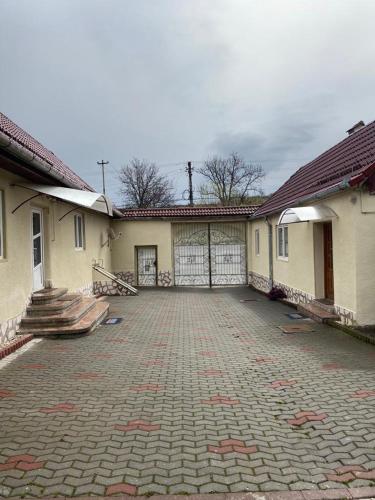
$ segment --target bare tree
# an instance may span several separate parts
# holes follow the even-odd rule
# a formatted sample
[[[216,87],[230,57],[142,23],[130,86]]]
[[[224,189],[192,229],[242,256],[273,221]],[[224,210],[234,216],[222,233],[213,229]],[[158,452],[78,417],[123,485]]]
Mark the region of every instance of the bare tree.
[[[202,198],[214,198],[224,205],[242,205],[251,194],[255,194],[262,195],[261,181],[265,175],[262,166],[248,163],[236,153],[232,153],[228,158],[223,158],[216,156],[208,159],[198,171],[206,180],[206,183],[201,186],[200,190]]]
[[[161,175],[157,166],[144,160],[134,158],[130,163],[122,168],[119,176],[121,184],[121,192],[124,197],[125,201],[127,207],[141,208],[158,207],[164,207],[169,206],[174,203],[174,195],[172,183],[166,177]]]

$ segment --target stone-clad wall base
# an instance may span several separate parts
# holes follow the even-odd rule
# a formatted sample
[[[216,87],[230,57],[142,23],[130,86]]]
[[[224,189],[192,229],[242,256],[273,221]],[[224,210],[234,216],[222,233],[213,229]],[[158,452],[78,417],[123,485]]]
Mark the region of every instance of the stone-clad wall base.
[[[17,330],[18,330],[22,319],[26,314],[26,307],[30,304],[31,294],[27,300],[26,304],[22,312],[16,316],[0,323],[0,346],[7,344],[15,338]]]
[[[115,282],[109,281],[95,281],[93,284],[94,295],[104,295],[108,296],[115,295],[122,295],[120,296],[132,295],[130,291],[122,287]]]
[[[248,284],[261,291],[267,293],[270,291],[271,287],[271,283],[270,279],[265,276],[258,274],[254,272],[249,272],[248,275]]]
[[[288,301],[295,304],[312,302],[316,297],[301,290],[290,287],[274,280],[273,285],[281,289],[285,292]],[[260,291],[268,293],[271,288],[271,280],[267,277],[250,271],[249,276],[249,284]],[[355,314],[354,312],[337,305],[335,305],[334,308],[335,313],[339,316],[342,323],[348,325],[353,325],[356,323],[355,318]]]
[[[158,274],[158,286],[167,287],[172,286],[172,275],[170,271],[159,271]]]

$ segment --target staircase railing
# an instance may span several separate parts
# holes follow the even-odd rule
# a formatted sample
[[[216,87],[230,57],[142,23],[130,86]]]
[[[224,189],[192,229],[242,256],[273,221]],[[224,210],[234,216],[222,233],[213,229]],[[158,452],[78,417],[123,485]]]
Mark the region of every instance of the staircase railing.
[[[106,270],[101,266],[97,263],[93,263],[92,268],[96,271],[104,276],[108,278],[112,281],[118,284],[119,286],[128,290],[134,295],[138,295],[138,290],[120,278]]]

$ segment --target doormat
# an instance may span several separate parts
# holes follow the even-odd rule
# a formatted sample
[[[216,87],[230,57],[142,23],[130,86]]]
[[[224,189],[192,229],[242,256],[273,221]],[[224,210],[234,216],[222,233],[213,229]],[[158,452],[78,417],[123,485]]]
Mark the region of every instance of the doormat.
[[[287,316],[291,319],[305,319],[306,317],[306,316],[299,313],[286,313],[286,317]]]
[[[102,325],[111,325],[118,324],[122,322],[122,318],[108,318],[102,322]]]
[[[297,325],[285,325],[279,326],[283,333],[287,334],[300,333],[307,333],[316,331],[312,328],[312,326],[305,324],[299,324]]]

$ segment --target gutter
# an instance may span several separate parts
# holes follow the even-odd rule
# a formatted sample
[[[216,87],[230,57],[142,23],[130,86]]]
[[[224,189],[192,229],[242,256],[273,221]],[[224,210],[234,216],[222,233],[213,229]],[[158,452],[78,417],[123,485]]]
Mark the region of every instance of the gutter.
[[[320,199],[330,195],[349,188],[352,187],[351,180],[344,180],[340,182],[340,183],[313,194],[298,199],[295,203],[291,202],[286,206],[284,205],[280,207],[275,208],[268,212],[261,214],[257,215],[256,213],[250,218],[253,219],[264,217],[268,217],[269,215],[274,214],[280,212],[286,208],[290,207],[293,204],[298,206],[308,201]]]
[[[77,185],[67,179],[64,175],[59,173],[54,170],[52,165],[39,157],[10,137],[6,134],[0,131],[0,148],[9,151],[11,154],[24,161],[31,166],[36,168],[37,170],[70,188],[77,189]],[[121,217],[124,215],[118,209],[113,207],[112,211],[117,217]]]
[[[52,170],[52,165],[45,161],[17,142],[1,131],[0,132],[0,147],[10,152],[15,156],[23,160],[43,173],[48,175],[54,179],[64,184],[70,188],[77,189],[77,186],[66,178],[63,174],[60,174]]]

